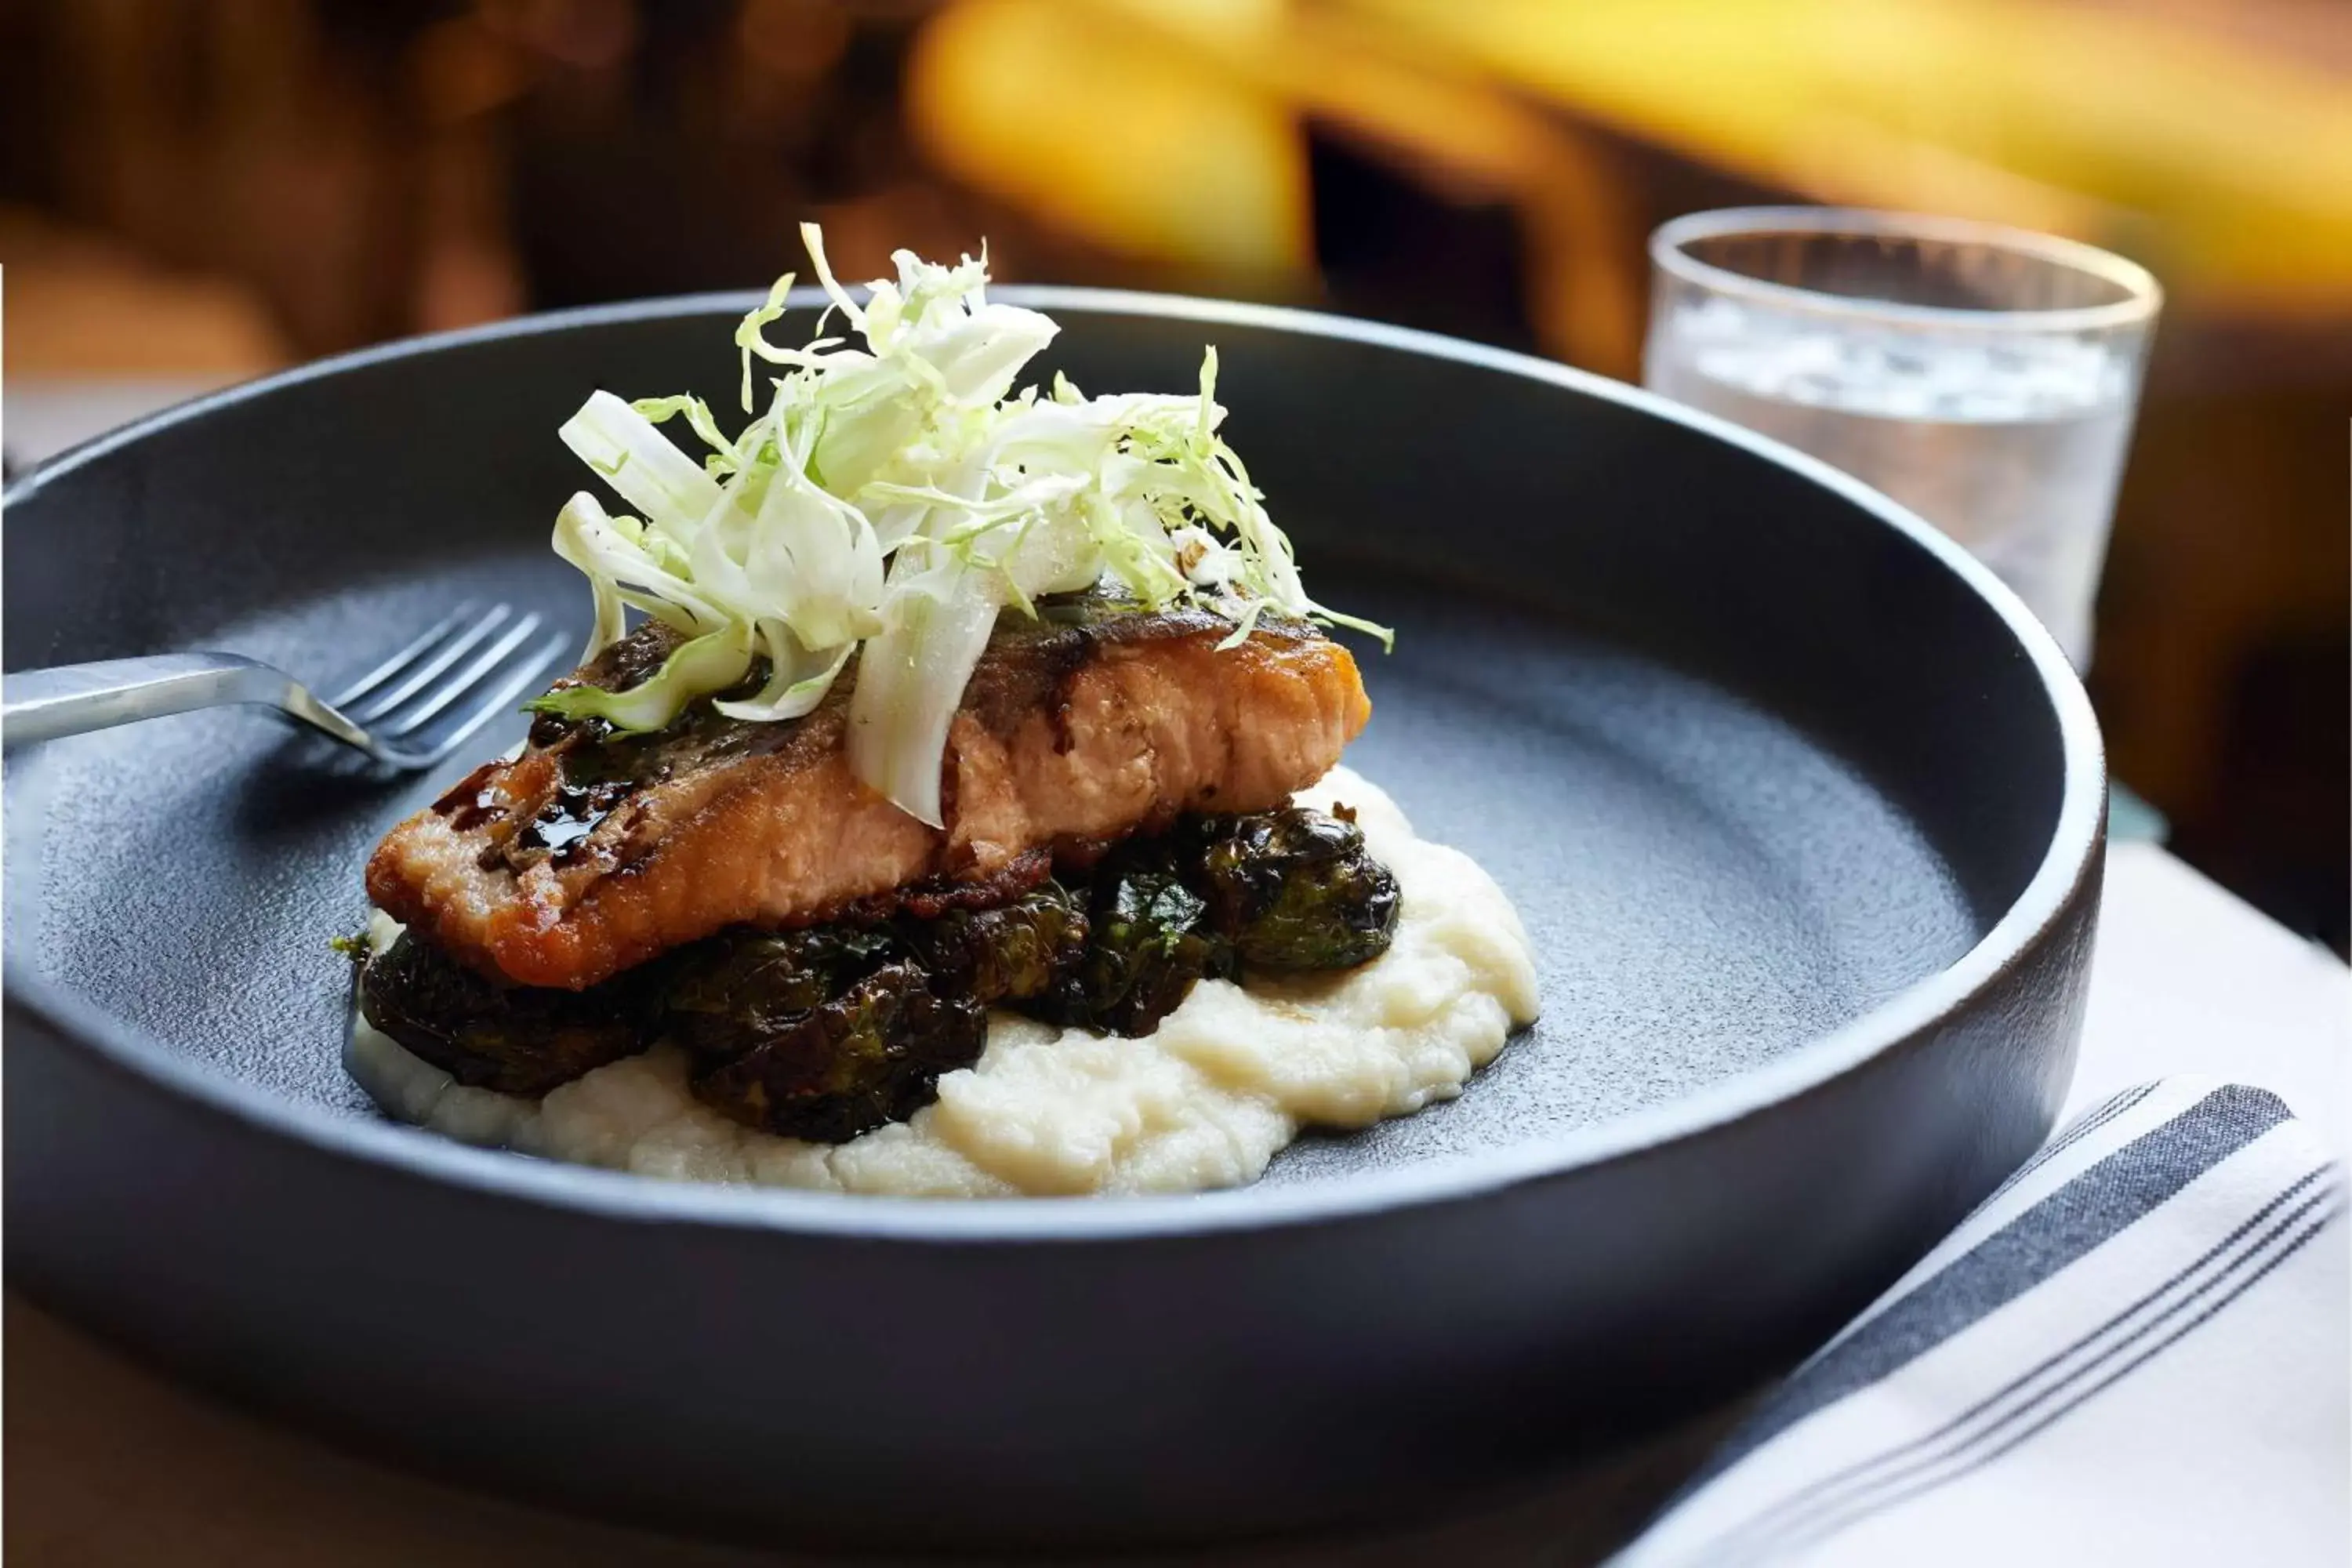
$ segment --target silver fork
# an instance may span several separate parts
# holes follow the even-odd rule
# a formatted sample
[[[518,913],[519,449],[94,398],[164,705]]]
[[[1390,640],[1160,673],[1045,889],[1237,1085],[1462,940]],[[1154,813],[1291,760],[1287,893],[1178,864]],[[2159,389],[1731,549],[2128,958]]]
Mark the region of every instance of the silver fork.
[[[499,602],[478,616],[473,605],[460,606],[327,702],[276,668],[230,653],[197,652],[110,660],[9,673],[0,679],[0,742],[11,747],[156,717],[240,702],[267,705],[394,768],[417,771],[444,760],[489,720],[508,710],[552,663],[565,646],[561,633],[531,644],[543,618]]]

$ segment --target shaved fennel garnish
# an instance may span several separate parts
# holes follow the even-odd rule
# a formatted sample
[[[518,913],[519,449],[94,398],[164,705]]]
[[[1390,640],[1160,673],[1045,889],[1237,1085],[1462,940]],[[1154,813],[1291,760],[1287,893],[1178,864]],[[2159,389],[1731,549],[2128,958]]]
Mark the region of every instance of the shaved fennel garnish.
[[[1287,539],[1268,517],[1240,458],[1221,437],[1214,347],[1206,350],[1196,394],[1086,396],[1058,374],[1047,393],[1013,385],[1057,330],[1042,313],[986,300],[986,255],[948,268],[895,252],[896,277],[867,283],[863,302],[835,279],[814,224],[801,233],[828,301],[811,342],[787,349],[765,335],[785,310],[790,274],[738,326],[746,427],[730,438],[702,400],[688,395],[628,402],[597,391],[559,434],[634,511],[615,515],[582,491],[558,515],[554,548],[590,580],[596,615],[589,655],[624,636],[628,607],[667,621],[688,638],[650,679],[619,693],[575,684],[540,698],[533,709],[638,731],[661,729],[692,700],[736,689],[718,710],[752,722],[793,720],[813,710],[856,652],[860,655],[846,743],[856,775],[924,823],[940,825],[940,768],[949,726],[1002,610],[1034,615],[1037,597],[1109,583],[1149,607],[1199,605],[1233,621],[1226,647],[1244,640],[1266,608],[1390,637],[1385,628],[1326,609],[1306,595]],[[698,462],[657,427],[678,418],[707,450]],[[760,364],[774,367],[763,407],[757,395]],[[837,317],[852,336],[822,335]]]

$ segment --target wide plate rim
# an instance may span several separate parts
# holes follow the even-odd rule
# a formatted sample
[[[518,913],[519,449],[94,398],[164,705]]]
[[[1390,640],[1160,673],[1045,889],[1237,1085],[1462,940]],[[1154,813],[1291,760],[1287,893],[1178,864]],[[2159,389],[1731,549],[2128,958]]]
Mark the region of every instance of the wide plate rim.
[[[2093,872],[2105,830],[2104,744],[2086,694],[2056,643],[2013,592],[1958,545],[1887,496],[1792,447],[1637,387],[1529,355],[1425,331],[1307,310],[1136,291],[1032,284],[992,289],[1005,301],[1055,311],[1194,321],[1349,341],[1543,382],[1689,427],[1798,473],[1909,538],[1989,604],[2031,661],[2059,725],[2063,774],[2059,816],[2042,860],[2020,895],[1966,954],[1827,1034],[1671,1101],[1521,1145],[1455,1153],[1333,1181],[1182,1195],[1078,1199],[919,1200],[667,1181],[472,1148],[418,1130],[331,1113],[205,1068],[35,973],[12,950],[0,957],[7,1006],[134,1083],[331,1158],[355,1160],[414,1178],[618,1220],[925,1243],[1101,1243],[1339,1222],[1401,1208],[1464,1201],[1694,1141],[1826,1088],[1960,1012],[2035,950]],[[0,492],[0,515],[59,477],[150,436],[239,403],[373,365],[499,340],[686,315],[740,315],[761,297],[730,290],[531,314],[478,327],[405,339],[319,361],[194,398],[60,453]],[[814,291],[794,290],[794,304],[814,303]]]

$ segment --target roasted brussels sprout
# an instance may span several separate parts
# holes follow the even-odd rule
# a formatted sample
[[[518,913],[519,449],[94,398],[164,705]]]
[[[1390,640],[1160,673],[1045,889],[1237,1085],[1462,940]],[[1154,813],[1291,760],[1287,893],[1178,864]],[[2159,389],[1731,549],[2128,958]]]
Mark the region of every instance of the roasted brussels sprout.
[[[1310,809],[1293,807],[1261,814],[1198,819],[1189,828],[1199,856],[1191,865],[1217,932],[1229,941],[1242,967],[1276,972],[1353,968],[1384,952],[1392,941],[1401,904],[1395,876],[1370,856],[1355,824]]]
[[[908,962],[891,963],[852,983],[842,994],[810,1009],[778,1016],[747,1015],[726,1037],[740,1049],[726,1056],[698,1050],[691,1087],[698,1099],[737,1121],[772,1133],[836,1143],[911,1114],[935,1097],[938,1076],[977,1059],[985,1043],[986,1013],[976,1002],[934,994],[920,970]]]
[[[798,1015],[830,1001],[897,953],[887,930],[835,925],[770,933],[746,928],[721,932],[674,955],[656,982],[667,1030],[690,1051],[736,1056]]]
[[[419,1058],[443,1069],[462,1084],[531,1097],[646,1047],[651,1037],[649,1012],[636,978],[626,974],[583,992],[501,985],[463,967],[430,943],[404,933],[389,949],[367,961],[358,981],[361,1010],[370,1023]]]
[[[1160,845],[1147,852],[1116,855],[1098,869],[1094,889],[1090,940],[1074,972],[1029,1009],[1051,1021],[1132,1037],[1147,1034],[1181,1003],[1202,976],[1231,973],[1231,952],[1210,929],[1208,908],[1172,870],[1153,862]]]
[[[1049,879],[1009,904],[984,910],[954,910],[929,920],[903,919],[898,927],[901,941],[943,994],[965,995],[983,1005],[1042,996],[1073,973],[1087,946],[1090,924],[1078,897]]]
[[[975,1061],[985,1045],[985,1008],[1004,1004],[1054,1022],[1132,1037],[1150,1033],[1202,977],[1354,967],[1387,951],[1399,916],[1399,887],[1349,820],[1292,807],[1256,815],[1188,818],[1169,833],[1119,844],[1077,884],[1045,880],[1002,906],[777,932],[731,929],[581,993],[503,985],[459,966],[429,943],[404,936],[361,970],[361,1006],[371,1023],[463,1083],[532,1097],[667,1037],[690,1056],[696,1095],[738,1121],[784,1135],[837,1142],[908,1115],[933,1098],[940,1074]]]

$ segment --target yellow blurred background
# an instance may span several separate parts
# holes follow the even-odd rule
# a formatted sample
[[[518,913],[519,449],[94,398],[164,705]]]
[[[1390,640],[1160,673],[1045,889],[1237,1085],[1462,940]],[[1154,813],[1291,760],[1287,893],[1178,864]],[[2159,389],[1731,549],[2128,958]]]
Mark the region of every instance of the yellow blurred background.
[[[844,276],[871,276],[893,247],[951,254],[987,240],[1000,278],[1129,285],[1305,303],[1465,334],[1634,380],[1646,307],[1645,233],[1666,216],[1713,206],[1788,199],[1953,213],[2066,234],[2122,251],[2156,270],[2168,295],[2103,593],[2094,688],[2118,774],[2169,816],[2175,849],[2298,930],[2346,945],[2352,705],[2346,467],[2352,402],[2352,10],[2338,0],[0,0],[0,241],[10,427],[124,386],[197,387],[390,337],[604,299],[759,285],[793,262],[795,224],[818,216]]]

